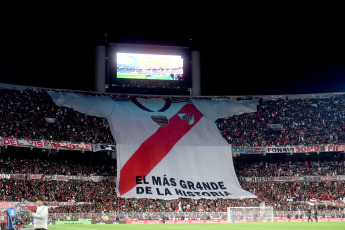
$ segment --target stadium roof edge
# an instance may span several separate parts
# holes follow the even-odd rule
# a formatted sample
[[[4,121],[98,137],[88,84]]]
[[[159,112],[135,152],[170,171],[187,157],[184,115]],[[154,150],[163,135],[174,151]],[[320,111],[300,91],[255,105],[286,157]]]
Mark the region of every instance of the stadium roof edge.
[[[114,43],[110,43],[106,46],[111,46],[132,47],[137,46],[143,48],[141,47],[148,48],[175,48],[184,49],[188,49],[192,48],[187,46],[169,45],[159,45],[145,44],[129,43],[113,42]]]
[[[261,98],[265,100],[284,99],[298,99],[319,98],[328,98],[332,96],[338,96],[345,95],[345,92],[333,92],[325,93],[303,94],[299,94],[265,95],[234,95],[212,96],[198,96],[176,95],[158,95],[140,94],[136,94],[114,93],[100,93],[92,91],[87,91],[67,89],[48,88],[44,87],[40,87],[21,85],[14,84],[0,83],[0,88],[11,89],[23,90],[30,89],[40,89],[47,90],[64,91],[86,93],[92,93],[98,95],[117,95],[121,96],[125,95],[132,96],[159,97],[157,96],[168,97],[184,97],[197,98],[233,98],[231,99],[250,97],[257,98]]]

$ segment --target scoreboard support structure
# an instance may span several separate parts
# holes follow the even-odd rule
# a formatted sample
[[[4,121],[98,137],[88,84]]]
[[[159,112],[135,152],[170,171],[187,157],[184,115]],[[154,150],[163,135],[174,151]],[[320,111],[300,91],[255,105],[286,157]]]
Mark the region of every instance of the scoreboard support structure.
[[[168,55],[170,49],[172,55],[181,54],[187,60],[184,63],[184,77],[187,77],[184,82],[190,82],[186,85],[192,96],[201,96],[201,78],[200,55],[200,50],[193,50],[187,47],[176,47],[140,45],[120,44],[109,44],[107,45],[97,45],[95,48],[95,60],[94,64],[95,68],[94,77],[94,92],[106,93],[108,87],[112,86],[114,82],[114,78],[113,76],[116,69],[113,65],[113,58],[112,47],[120,47],[121,51],[128,47],[128,50],[141,52],[148,50],[148,53],[151,53],[150,48],[154,51],[160,50],[164,50]],[[174,81],[165,81],[171,83],[177,83],[177,81],[173,82]],[[112,77],[109,77],[111,73]]]
[[[192,84],[191,95],[194,96],[201,96],[201,80],[200,55],[200,51],[194,50],[196,51],[191,51],[191,70]]]
[[[104,93],[106,92],[106,87],[105,83],[106,79],[106,46],[102,45],[98,45],[95,49],[95,71],[94,86],[94,90],[95,92]]]

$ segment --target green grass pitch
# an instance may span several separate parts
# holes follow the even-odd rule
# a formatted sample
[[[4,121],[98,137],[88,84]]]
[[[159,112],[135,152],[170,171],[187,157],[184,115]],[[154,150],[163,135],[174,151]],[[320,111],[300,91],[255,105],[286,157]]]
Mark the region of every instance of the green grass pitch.
[[[118,73],[117,76],[118,79],[124,78],[131,79],[141,79],[158,80],[167,80],[167,76],[152,75],[151,77],[146,77],[146,75],[132,74]]]
[[[135,225],[137,224],[129,225],[131,224],[113,225],[74,225],[64,226],[60,225],[56,226],[48,226],[48,230],[60,230],[64,229],[69,230],[109,230],[113,229],[120,230],[182,230],[224,230],[292,230],[290,229],[297,230],[325,230],[323,229],[332,230],[345,230],[345,222],[309,222],[295,223],[289,222],[291,223],[229,223],[191,224],[143,224]]]

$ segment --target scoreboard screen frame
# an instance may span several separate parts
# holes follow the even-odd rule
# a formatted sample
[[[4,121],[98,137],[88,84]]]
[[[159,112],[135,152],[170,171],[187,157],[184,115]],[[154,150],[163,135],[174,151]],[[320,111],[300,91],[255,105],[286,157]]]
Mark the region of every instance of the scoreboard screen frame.
[[[190,60],[191,56],[189,47],[177,46],[168,46],[150,45],[128,44],[116,43],[112,43],[108,45],[108,55],[106,81],[107,84],[113,86],[120,86],[124,85],[129,86],[136,86],[140,85],[142,87],[178,87],[191,88],[191,65]],[[178,74],[172,75],[171,79],[167,80],[160,78],[159,79],[147,74],[147,77],[132,78],[128,78],[118,77],[119,68],[118,68],[117,57],[119,53],[131,54],[140,56],[149,55],[154,58],[150,61],[154,60],[155,56],[158,57],[180,56],[183,60],[183,66],[182,75]]]

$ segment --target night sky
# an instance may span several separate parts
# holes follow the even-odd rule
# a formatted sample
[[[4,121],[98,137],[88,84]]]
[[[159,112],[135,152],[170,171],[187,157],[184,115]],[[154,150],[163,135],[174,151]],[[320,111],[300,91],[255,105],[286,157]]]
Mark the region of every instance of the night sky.
[[[336,33],[332,30],[321,30],[314,27],[281,27],[283,28],[257,26],[248,27],[237,27],[220,30],[208,30],[195,32],[175,32],[174,30],[162,32],[146,32],[98,29],[90,28],[79,29],[34,29],[20,30],[14,29],[3,31],[0,46],[0,82],[52,88],[87,90],[93,90],[94,62],[94,46],[106,42],[115,42],[141,44],[189,46],[199,50],[201,55],[202,95],[253,95],[337,92],[345,92],[345,57],[344,38],[340,33]]]

